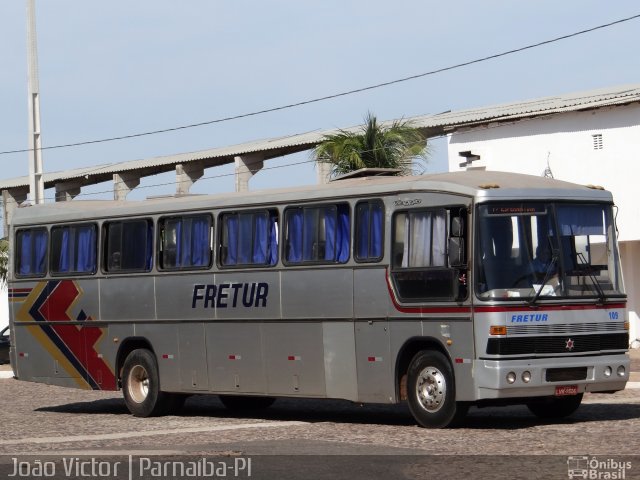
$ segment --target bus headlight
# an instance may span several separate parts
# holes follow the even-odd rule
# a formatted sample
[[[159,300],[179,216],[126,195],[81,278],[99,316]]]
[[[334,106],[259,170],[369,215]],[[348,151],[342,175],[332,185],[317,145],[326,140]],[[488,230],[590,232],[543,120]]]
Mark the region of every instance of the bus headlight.
[[[617,374],[619,377],[623,377],[626,375],[626,371],[625,367],[621,365],[617,369]]]
[[[506,377],[506,379],[509,384],[513,384],[516,380],[517,377],[516,376],[515,372],[509,372]]]
[[[608,366],[608,367],[605,368],[603,373],[605,377],[610,377],[612,373],[612,368]]]
[[[522,374],[522,381],[525,383],[529,383],[531,380],[531,372],[527,371],[524,371]]]

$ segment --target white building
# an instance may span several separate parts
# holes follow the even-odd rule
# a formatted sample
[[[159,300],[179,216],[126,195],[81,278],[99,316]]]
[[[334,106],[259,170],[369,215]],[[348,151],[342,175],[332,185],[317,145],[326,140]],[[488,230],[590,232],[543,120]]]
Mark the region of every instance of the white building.
[[[445,114],[451,121],[443,127],[453,130],[448,136],[449,171],[456,171],[470,168],[518,172],[535,175],[551,175],[555,178],[581,184],[601,185],[612,192],[618,209],[617,221],[624,276],[630,314],[630,341],[640,338],[640,210],[638,181],[640,177],[640,85],[632,85],[533,100]]]

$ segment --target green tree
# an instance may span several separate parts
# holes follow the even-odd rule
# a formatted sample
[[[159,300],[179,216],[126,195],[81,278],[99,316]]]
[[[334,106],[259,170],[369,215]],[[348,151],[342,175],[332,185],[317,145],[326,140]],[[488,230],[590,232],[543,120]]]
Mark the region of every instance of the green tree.
[[[8,258],[9,242],[5,237],[0,240],[0,286],[5,286],[7,281],[8,267]]]
[[[429,151],[428,150],[426,137],[407,121],[397,120],[386,126],[379,124],[375,115],[369,112],[365,118],[365,124],[356,132],[341,130],[337,133],[325,136],[324,140],[314,149],[314,156],[318,162],[332,164],[331,176],[334,177],[364,168],[393,168],[401,170],[401,174],[406,175],[424,172]]]

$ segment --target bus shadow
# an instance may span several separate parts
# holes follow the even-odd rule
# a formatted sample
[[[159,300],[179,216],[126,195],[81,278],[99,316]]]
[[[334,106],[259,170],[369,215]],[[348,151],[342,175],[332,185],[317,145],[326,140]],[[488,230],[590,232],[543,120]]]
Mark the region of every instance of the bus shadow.
[[[176,417],[207,417],[255,420],[321,422],[382,425],[413,426],[415,422],[406,405],[361,405],[342,400],[278,399],[271,408],[256,410],[230,410],[223,406],[216,396],[198,395],[189,398]],[[547,424],[567,425],[601,421],[614,421],[640,418],[640,404],[608,403],[589,403],[582,405],[576,413],[569,417],[561,419],[546,420],[537,418],[524,406],[476,408],[472,407],[468,415],[458,428],[467,429],[500,430],[521,430]],[[118,398],[90,401],[38,408],[36,411],[43,412],[74,414],[130,415],[123,400]]]
[[[568,417],[556,419],[544,419],[536,417],[524,405],[504,407],[472,408],[461,427],[471,429],[494,430],[514,430],[537,427],[543,425],[571,425],[603,421],[620,421],[640,418],[640,404],[632,404],[590,403],[581,405],[575,413]]]
[[[83,402],[79,402],[59,405],[41,407],[34,410],[37,412],[61,413],[78,414],[113,414],[115,415],[130,414],[125,404],[123,399],[114,398],[112,399],[107,399]]]

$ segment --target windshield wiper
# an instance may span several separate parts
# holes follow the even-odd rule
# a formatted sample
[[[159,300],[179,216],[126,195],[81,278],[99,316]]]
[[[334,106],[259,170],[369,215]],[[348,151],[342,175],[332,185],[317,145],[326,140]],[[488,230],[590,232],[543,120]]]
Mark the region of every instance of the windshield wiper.
[[[530,306],[535,305],[542,292],[544,288],[551,278],[553,270],[556,264],[559,257],[559,253],[557,250],[553,250],[552,257],[547,268],[546,272],[541,285],[532,299],[528,302]]]
[[[590,264],[586,260],[582,252],[578,252],[575,257],[580,261],[580,265],[586,267],[584,270],[591,280],[597,292],[599,298],[599,302],[603,304],[606,298],[603,290],[597,278],[590,267]]]

